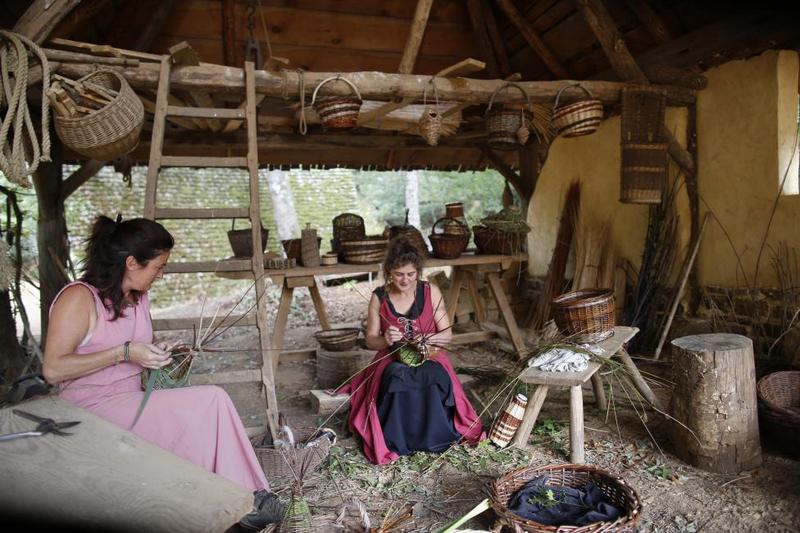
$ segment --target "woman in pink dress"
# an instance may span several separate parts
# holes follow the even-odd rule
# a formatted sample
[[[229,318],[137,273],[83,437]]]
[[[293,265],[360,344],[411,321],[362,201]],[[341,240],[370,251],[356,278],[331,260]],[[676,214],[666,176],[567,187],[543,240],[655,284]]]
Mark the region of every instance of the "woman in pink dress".
[[[440,291],[436,286],[420,280],[423,258],[407,240],[400,238],[391,242],[383,266],[386,285],[375,290],[369,303],[366,342],[367,346],[378,351],[372,363],[338,391],[351,394],[350,429],[361,438],[366,458],[376,464],[390,463],[400,456],[420,451],[442,452],[454,443],[462,440],[474,444],[484,437],[481,421],[467,398],[444,349],[451,339],[450,324]],[[429,353],[428,360],[417,366],[409,366],[398,359],[399,348],[403,345],[425,337]]]
[[[140,376],[143,368],[158,369],[170,363],[170,349],[163,343],[154,343],[147,291],[154,281],[161,278],[174,243],[172,236],[162,225],[147,219],[114,220],[100,215],[96,220],[87,245],[84,274],[81,280],[65,286],[52,303],[43,364],[43,374],[48,382],[59,385],[61,397],[157,445],[255,492],[255,510],[243,518],[242,525],[260,529],[279,512],[280,501],[269,490],[269,485],[234,406],[226,392],[217,386],[197,386],[153,391],[138,421],[132,426],[143,397]]]

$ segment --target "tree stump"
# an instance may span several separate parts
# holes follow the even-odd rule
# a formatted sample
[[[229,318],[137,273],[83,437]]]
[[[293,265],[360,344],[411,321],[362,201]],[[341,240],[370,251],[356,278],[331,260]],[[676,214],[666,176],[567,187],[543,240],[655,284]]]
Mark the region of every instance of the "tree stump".
[[[761,465],[761,454],[757,413],[757,402],[753,347],[752,340],[741,335],[722,333],[683,336],[671,342],[675,348],[673,362],[675,388],[671,403],[671,415],[680,423],[673,421],[671,425],[671,437],[677,455],[688,463],[703,469],[721,473],[735,473]]]

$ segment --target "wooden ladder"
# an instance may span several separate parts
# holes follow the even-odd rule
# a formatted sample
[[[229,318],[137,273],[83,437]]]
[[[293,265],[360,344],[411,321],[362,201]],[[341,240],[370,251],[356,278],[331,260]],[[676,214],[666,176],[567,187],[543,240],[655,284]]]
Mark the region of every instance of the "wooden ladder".
[[[251,222],[253,250],[258,252],[262,249],[259,193],[257,132],[256,115],[255,71],[253,62],[245,62],[246,105],[244,109],[175,106],[169,104],[171,61],[169,56],[164,56],[161,61],[145,195],[144,216],[152,220],[175,219],[214,219],[249,218]],[[158,176],[162,167],[190,167],[247,168],[249,175],[249,207],[233,208],[166,208],[156,206]],[[248,148],[246,157],[184,157],[163,155],[166,116],[196,118],[241,120],[246,121]],[[262,356],[261,376],[266,398],[266,416],[268,427],[273,435],[277,434],[277,404],[271,344],[267,317],[263,255],[255,252],[251,260],[226,260],[224,266],[215,261],[183,262],[168,265],[168,272],[174,273],[236,271],[252,271],[256,293],[256,322],[259,332],[259,343]],[[170,320],[170,329],[188,328],[200,320],[196,319]],[[225,379],[226,383],[249,381],[247,372],[240,373],[244,378]],[[252,325],[252,320],[243,320],[238,323]],[[225,323],[229,323],[240,317],[231,317]]]

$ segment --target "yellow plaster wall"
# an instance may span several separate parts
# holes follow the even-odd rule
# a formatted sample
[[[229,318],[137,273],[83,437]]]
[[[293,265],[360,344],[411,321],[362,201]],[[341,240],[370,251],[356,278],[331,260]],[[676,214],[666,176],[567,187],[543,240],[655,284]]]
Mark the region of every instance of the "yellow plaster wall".
[[[800,195],[780,195],[780,183],[789,162],[794,142],[798,96],[798,53],[791,51],[768,51],[752,59],[729,62],[706,72],[708,87],[697,95],[698,177],[702,212],[710,208],[719,221],[710,220],[704,235],[698,260],[699,284],[704,285],[777,287],[776,276],[770,264],[769,248],[765,247],[755,283],[757,257],[776,198],[777,208],[766,243],[773,246],[782,240],[800,252]],[[738,268],[734,247],[742,260]],[[795,165],[791,179],[798,180]],[[730,237],[733,247],[725,236],[725,230]]]
[[[547,160],[540,174],[532,202],[528,210],[528,222],[532,229],[528,238],[529,258],[529,274],[543,277],[547,272],[554,247],[566,191],[573,179],[579,178],[582,184],[580,217],[585,221],[600,222],[609,221],[611,229],[611,239],[619,257],[627,258],[635,267],[639,266],[647,227],[648,205],[623,204],[618,201],[620,185],[620,117],[614,116],[603,121],[598,131],[590,135],[574,138],[558,138],[552,143]],[[668,108],[665,119],[667,125],[679,141],[684,143],[687,117],[686,109]],[[688,236],[688,215],[683,215],[679,238],[679,246],[684,247]],[[678,196],[678,209],[686,211],[687,200],[684,191]]]

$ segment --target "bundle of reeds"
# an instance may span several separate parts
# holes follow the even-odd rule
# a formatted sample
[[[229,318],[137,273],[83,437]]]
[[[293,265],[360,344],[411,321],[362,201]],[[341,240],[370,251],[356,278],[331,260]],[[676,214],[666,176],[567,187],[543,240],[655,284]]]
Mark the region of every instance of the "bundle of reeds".
[[[575,270],[572,282],[572,291],[586,288],[597,287],[609,288],[613,287],[615,270],[615,252],[611,243],[611,232],[610,223],[607,219],[599,220],[585,218],[574,221],[575,233],[574,241]]]

